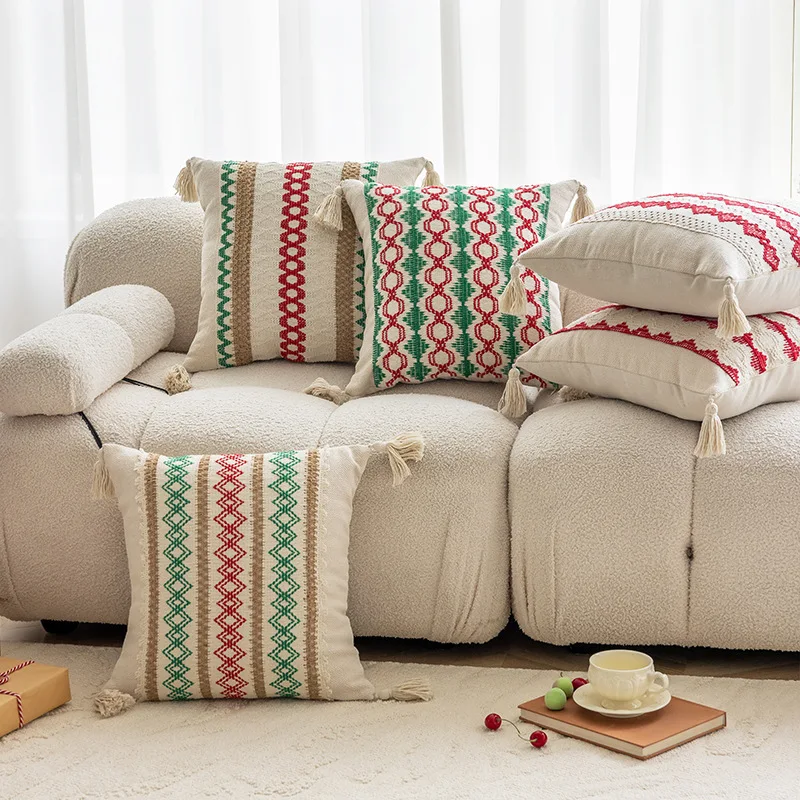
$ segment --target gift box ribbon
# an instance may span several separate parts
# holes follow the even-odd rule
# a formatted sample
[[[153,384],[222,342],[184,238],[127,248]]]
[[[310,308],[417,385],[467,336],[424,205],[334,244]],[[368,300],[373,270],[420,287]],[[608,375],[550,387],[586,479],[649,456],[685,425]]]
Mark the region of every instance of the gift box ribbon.
[[[23,727],[25,723],[21,694],[6,690],[0,689],[0,695],[12,696],[16,699],[18,715],[19,728]],[[19,663],[19,664],[5,671],[0,673],[0,686],[7,683],[10,679],[10,675],[17,671],[22,669],[34,663],[33,659]]]

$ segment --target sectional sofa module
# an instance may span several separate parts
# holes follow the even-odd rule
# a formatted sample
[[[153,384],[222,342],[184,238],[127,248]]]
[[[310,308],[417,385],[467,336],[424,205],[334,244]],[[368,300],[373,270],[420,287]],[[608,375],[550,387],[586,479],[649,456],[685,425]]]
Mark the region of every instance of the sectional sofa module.
[[[0,415],[0,615],[15,618],[125,623],[130,599],[121,520],[114,500],[91,500],[92,473],[99,439],[165,453],[246,452],[367,442],[416,429],[426,437],[426,456],[404,486],[388,489],[385,463],[371,461],[356,495],[351,537],[350,617],[356,634],[424,638],[445,642],[480,642],[493,638],[507,623],[512,597],[514,615],[529,636],[553,643],[671,644],[800,649],[798,582],[800,504],[796,497],[800,466],[800,403],[773,404],[726,423],[730,454],[698,463],[690,454],[698,426],[619,401],[593,399],[563,404],[543,392],[520,427],[495,412],[503,386],[449,381],[397,388],[338,406],[300,391],[319,375],[342,386],[354,371],[352,365],[264,362],[193,375],[193,390],[171,396],[164,391],[164,376],[192,343],[198,315],[202,213],[199,207],[167,198],[129,202],[100,215],[73,241],[65,269],[65,298],[71,320],[50,322],[59,332],[66,325],[83,378],[66,377],[59,398],[49,400],[35,391],[37,366],[48,363],[48,332],[37,329],[27,340],[30,386],[0,387],[1,402],[16,416]],[[595,307],[590,299],[562,291],[563,315],[567,323]]]

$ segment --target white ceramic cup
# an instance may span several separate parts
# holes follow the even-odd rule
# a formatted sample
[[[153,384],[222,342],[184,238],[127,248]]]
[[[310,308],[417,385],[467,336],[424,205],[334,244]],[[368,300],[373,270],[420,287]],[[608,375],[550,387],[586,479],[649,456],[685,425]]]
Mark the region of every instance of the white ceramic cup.
[[[626,708],[635,709],[642,705],[642,699],[646,694],[665,691],[669,686],[669,678],[662,673],[655,671],[652,658],[646,654],[638,651],[620,649],[601,651],[590,657],[588,675],[593,690],[600,696],[602,707],[620,709]]]

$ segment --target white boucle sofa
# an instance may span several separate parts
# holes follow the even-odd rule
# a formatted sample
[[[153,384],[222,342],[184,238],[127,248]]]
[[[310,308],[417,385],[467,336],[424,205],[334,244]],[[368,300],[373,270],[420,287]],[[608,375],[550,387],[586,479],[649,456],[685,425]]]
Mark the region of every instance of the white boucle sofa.
[[[172,198],[128,202],[101,215],[76,237],[65,264],[65,299],[67,307],[107,287],[137,283],[160,291],[174,308],[174,332],[166,350],[152,356],[117,383],[66,415],[47,405],[43,414],[0,417],[0,615],[12,618],[124,623],[127,619],[129,591],[121,517],[113,500],[92,500],[90,490],[98,438],[161,453],[249,452],[374,441],[416,429],[426,438],[426,456],[403,486],[389,489],[388,466],[376,458],[370,462],[356,496],[351,537],[350,615],[356,635],[411,637],[446,642],[481,642],[492,638],[507,624],[512,598],[515,617],[528,636],[553,643],[670,644],[747,648],[800,649],[800,495],[800,403],[773,405],[726,422],[729,456],[697,462],[692,455],[697,425],[618,401],[592,399],[564,404],[543,392],[520,427],[494,411],[503,386],[450,381],[400,388],[338,406],[299,391],[319,375],[341,386],[353,372],[352,365],[269,362],[194,374],[192,390],[171,396],[162,390],[168,368],[181,361],[194,335],[198,311],[202,211]],[[563,291],[566,322],[595,307],[594,301]]]

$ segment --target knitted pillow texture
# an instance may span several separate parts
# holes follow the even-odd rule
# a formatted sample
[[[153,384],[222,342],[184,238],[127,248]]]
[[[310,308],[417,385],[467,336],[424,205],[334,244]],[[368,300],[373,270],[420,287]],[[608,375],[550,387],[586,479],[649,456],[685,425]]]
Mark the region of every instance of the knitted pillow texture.
[[[442,186],[404,187],[383,183],[365,183],[351,180],[343,182],[344,193],[365,245],[366,322],[364,338],[355,373],[344,392],[319,380],[305,391],[339,402],[402,384],[416,384],[440,379],[503,382],[518,355],[561,326],[558,286],[528,269],[521,272],[513,265],[518,254],[545,237],[549,231],[558,230],[580,185],[577,181],[503,188],[472,186]],[[514,302],[504,302],[511,289],[518,295]],[[540,386],[537,379],[530,375],[527,382]],[[513,314],[502,312],[519,303]]]
[[[239,161],[211,161],[192,157],[175,184],[184,199],[198,199],[205,213],[201,265],[201,303],[197,332],[183,366],[190,372],[242,365],[256,361],[280,358],[292,361],[355,361],[364,326],[362,246],[350,213],[343,209],[341,230],[331,230],[312,218],[319,206],[348,177],[413,184],[428,162],[421,158],[389,162],[295,162],[286,164]]]
[[[110,682],[95,704],[102,715],[113,715],[138,700],[293,698],[355,700],[383,697],[364,676],[347,614],[349,528],[354,493],[372,452],[388,452],[397,483],[409,472],[405,462],[422,458],[422,439],[416,435],[404,435],[393,441],[370,445],[255,454],[162,456],[113,444],[104,445],[98,467],[100,496],[107,496],[112,483],[123,517],[133,599],[124,646]]]
[[[703,421],[696,456],[722,455],[726,448],[720,419],[739,415],[765,403],[800,399],[800,315],[784,312],[750,316],[751,331],[728,340],[716,337],[717,321],[615,305],[593,311],[534,346],[516,362],[522,373],[534,374],[544,381],[607,397],[622,399],[685,419]]]
[[[776,204],[720,195],[679,193],[658,195],[611,206],[585,218],[523,254],[519,263],[569,288],[606,301],[662,311],[718,318],[717,334],[724,339],[750,332],[747,316],[784,310],[800,306],[800,211]]]

